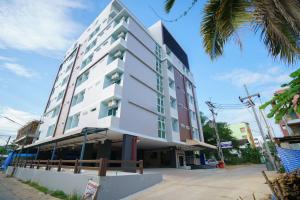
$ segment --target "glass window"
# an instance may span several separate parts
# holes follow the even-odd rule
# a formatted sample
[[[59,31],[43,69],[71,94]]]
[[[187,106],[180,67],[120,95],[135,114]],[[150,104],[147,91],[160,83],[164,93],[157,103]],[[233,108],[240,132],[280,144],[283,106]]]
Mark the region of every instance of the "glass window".
[[[61,86],[62,86],[66,84],[69,78],[69,75],[67,75],[62,81]]]
[[[60,92],[57,97],[57,101],[59,101],[63,96],[65,92],[65,90],[64,90]]]
[[[77,87],[87,80],[89,76],[89,71],[87,71],[82,74],[77,78],[76,87]]]
[[[169,78],[169,86],[172,90],[173,89],[175,88],[175,84],[174,80],[173,80]]]
[[[80,113],[76,113],[78,114],[75,114],[71,116],[68,117],[66,126],[66,130],[74,128],[78,126],[79,121]]]
[[[176,109],[176,99],[175,99],[172,97],[170,97],[170,104],[172,108]]]
[[[73,64],[74,63],[72,63],[68,65],[65,72],[67,72],[72,68]]]
[[[73,106],[83,101],[84,100],[85,90],[84,90],[80,92],[74,96],[73,96],[71,104],[71,106]]]
[[[162,138],[166,138],[165,129],[165,118],[161,116],[158,116],[158,137]]]
[[[53,136],[55,128],[55,124],[52,125],[48,127],[48,128],[46,137]]]
[[[94,40],[86,47],[85,54],[89,52],[97,43],[97,38]]]
[[[60,110],[60,105],[59,105],[54,108],[53,109],[52,114],[52,118],[58,115]]]
[[[173,131],[178,132],[179,130],[179,124],[177,119],[172,118],[172,129]]]
[[[157,110],[158,112],[163,114],[164,112],[164,99],[163,95],[158,94],[157,99]]]
[[[108,109],[107,116],[116,116],[116,115],[118,108],[119,107],[114,107],[116,108],[112,108]]]
[[[81,69],[85,67],[91,62],[93,58],[93,54],[90,55],[82,62]]]

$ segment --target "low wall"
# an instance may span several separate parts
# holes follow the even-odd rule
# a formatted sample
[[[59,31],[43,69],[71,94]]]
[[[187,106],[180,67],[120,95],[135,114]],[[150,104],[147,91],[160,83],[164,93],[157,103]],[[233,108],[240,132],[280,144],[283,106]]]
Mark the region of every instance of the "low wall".
[[[100,184],[100,189],[96,199],[101,200],[115,200],[120,199],[145,189],[158,183],[162,181],[162,175],[157,173],[145,174],[140,175],[140,174],[113,176],[100,177],[95,175],[79,174],[75,174],[68,172],[64,172],[50,171],[41,169],[21,168],[17,167],[15,171],[14,176],[18,179],[25,181],[29,180],[35,182],[52,190],[61,190],[68,194],[76,193],[82,195],[84,192],[88,180],[92,180]],[[13,167],[9,166],[6,172],[7,175],[11,175],[13,171]]]

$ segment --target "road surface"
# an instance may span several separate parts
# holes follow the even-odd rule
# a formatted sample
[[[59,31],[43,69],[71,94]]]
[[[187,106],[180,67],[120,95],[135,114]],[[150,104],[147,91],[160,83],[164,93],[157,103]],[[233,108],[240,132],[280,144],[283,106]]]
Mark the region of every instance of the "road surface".
[[[243,166],[230,167],[226,169],[187,170],[179,169],[163,169],[147,170],[150,171],[162,172],[164,178],[163,182],[129,197],[125,198],[129,200],[138,200],[142,199],[149,200],[200,200],[226,200],[224,199],[237,200],[240,196],[244,200],[250,199],[253,200],[252,194],[254,193],[256,199],[266,199],[267,195],[271,193],[270,189],[269,189],[261,172],[262,170],[266,170],[264,165],[247,165]]]
[[[34,188],[31,187],[25,184],[24,184],[16,179],[11,177],[6,177],[1,171],[0,174],[0,200],[58,200],[58,199],[40,192]]]

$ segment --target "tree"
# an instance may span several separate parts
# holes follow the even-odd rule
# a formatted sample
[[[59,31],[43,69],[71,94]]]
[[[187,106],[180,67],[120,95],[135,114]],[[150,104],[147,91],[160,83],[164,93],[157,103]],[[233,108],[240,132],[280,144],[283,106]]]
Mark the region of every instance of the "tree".
[[[297,0],[209,0],[205,6],[204,15],[201,24],[201,33],[204,43],[205,50],[210,56],[212,60],[223,54],[223,48],[227,41],[231,39],[235,39],[241,48],[242,44],[237,33],[239,29],[246,26],[251,27],[255,33],[260,33],[261,39],[265,45],[270,55],[275,58],[279,57],[283,61],[289,64],[295,63],[300,57],[300,36],[300,2]],[[165,11],[169,13],[176,1],[174,0],[165,0]],[[192,6],[197,2],[197,0],[193,0]]]
[[[203,131],[205,142],[209,144],[216,145],[217,145],[216,136],[214,128],[210,126],[210,122],[206,116],[201,112],[200,113],[200,118],[201,122],[203,125]],[[223,122],[218,122],[217,125],[218,130],[221,142],[228,141],[232,141],[233,147],[234,149],[238,149],[239,145],[239,141],[234,137],[232,135],[232,131],[229,129],[227,124]],[[233,156],[230,152],[231,149],[223,149],[223,153],[226,161],[227,160],[229,159]],[[213,151],[206,151],[205,153],[208,155],[212,156],[212,155],[217,158],[218,158],[217,151],[211,152]]]
[[[260,108],[261,109],[265,109],[267,106],[272,105],[272,107],[270,111],[267,116],[270,118],[275,117],[276,122],[279,122],[283,118],[285,114],[290,114],[295,112],[299,114],[300,114],[300,103],[299,99],[300,93],[300,69],[299,69],[294,72],[290,74],[290,76],[292,80],[288,83],[281,86],[282,88],[281,92],[274,95],[272,99],[263,104]]]

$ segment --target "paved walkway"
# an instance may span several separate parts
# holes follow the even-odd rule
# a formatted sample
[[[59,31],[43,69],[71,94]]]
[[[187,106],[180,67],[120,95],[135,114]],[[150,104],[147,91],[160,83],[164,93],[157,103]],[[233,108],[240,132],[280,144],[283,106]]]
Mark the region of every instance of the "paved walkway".
[[[22,183],[14,178],[8,177],[6,177],[1,171],[0,174],[0,200],[59,200],[49,195],[46,195],[32,187]]]
[[[149,170],[162,173],[164,178],[163,182],[127,198],[125,199],[136,200],[144,199],[142,200],[195,200],[223,200],[227,199],[234,200],[239,199],[239,196],[246,200],[250,199],[253,200],[252,194],[254,193],[257,199],[263,199],[271,192],[267,185],[261,171],[265,169],[264,165],[250,165],[246,166],[240,166],[230,167],[226,169],[187,170],[177,169],[153,169]]]

